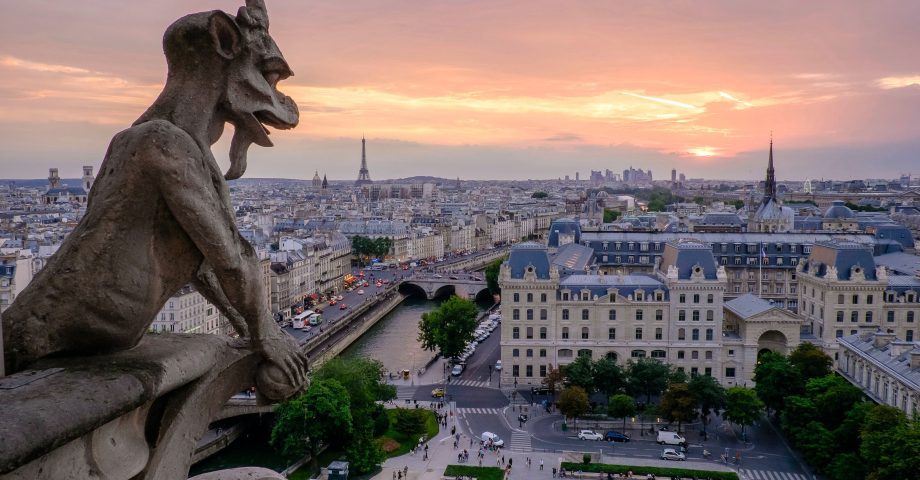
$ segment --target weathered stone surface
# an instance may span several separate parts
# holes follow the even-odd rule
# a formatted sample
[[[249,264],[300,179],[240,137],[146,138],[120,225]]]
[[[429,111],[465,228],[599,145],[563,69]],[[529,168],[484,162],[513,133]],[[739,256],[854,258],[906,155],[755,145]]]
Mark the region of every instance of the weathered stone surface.
[[[173,23],[164,35],[163,44],[168,66],[166,86],[153,104],[130,128],[114,136],[92,188],[85,216],[45,267],[2,315],[7,373],[21,371],[39,359],[52,354],[87,355],[127,350],[138,343],[167,299],[182,286],[192,283],[230,319],[241,335],[248,336],[266,361],[282,371],[291,391],[306,381],[306,359],[274,323],[263,290],[257,256],[236,228],[225,178],[237,178],[245,172],[247,147],[252,143],[271,147],[265,125],[284,129],[296,126],[299,114],[293,100],[277,91],[277,83],[293,74],[270,34],[267,14],[263,0],[248,0],[235,17],[219,11],[191,14]],[[229,172],[222,175],[209,147],[219,139],[227,122],[234,125]]]
[[[258,467],[246,467],[234,469],[212,472],[191,477],[189,480],[269,480],[284,479],[286,478],[271,470]]]

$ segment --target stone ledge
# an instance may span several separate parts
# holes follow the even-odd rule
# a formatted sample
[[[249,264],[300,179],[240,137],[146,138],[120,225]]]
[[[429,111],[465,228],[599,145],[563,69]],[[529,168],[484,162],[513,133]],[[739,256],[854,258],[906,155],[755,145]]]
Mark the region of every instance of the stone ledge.
[[[252,354],[246,341],[211,335],[162,334],[145,336],[138,346],[127,351],[99,356],[44,359],[33,366],[33,371],[60,370],[26,384],[0,390],[0,475],[10,472],[143,406],[151,406],[157,399],[184,386],[188,385]],[[14,384],[29,372],[21,372],[0,380],[1,384]],[[147,433],[155,435],[161,425],[148,426],[154,429]],[[241,382],[253,382],[251,377]]]

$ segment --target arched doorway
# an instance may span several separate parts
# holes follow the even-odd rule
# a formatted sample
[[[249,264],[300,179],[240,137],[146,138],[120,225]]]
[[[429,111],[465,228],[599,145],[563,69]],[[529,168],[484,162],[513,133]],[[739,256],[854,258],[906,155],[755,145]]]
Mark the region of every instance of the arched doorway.
[[[784,355],[788,354],[788,344],[787,337],[782,332],[775,330],[770,330],[763,333],[758,340],[758,357],[767,351],[778,353]]]

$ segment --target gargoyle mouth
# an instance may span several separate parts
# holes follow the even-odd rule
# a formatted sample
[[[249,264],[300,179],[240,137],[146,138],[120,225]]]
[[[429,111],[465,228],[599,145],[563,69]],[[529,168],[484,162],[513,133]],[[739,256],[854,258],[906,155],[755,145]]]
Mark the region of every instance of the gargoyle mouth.
[[[267,110],[261,110],[253,113],[256,118],[263,126],[267,126],[278,129],[285,130],[290,129],[296,126],[296,120],[293,122],[282,120],[272,112]],[[268,133],[267,128],[265,133]]]

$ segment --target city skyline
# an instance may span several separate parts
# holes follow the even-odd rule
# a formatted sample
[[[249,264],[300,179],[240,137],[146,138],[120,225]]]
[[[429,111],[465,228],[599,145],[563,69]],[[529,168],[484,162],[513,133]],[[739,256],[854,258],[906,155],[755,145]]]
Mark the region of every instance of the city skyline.
[[[775,131],[778,180],[890,178],[912,172],[920,149],[920,134],[913,128],[920,116],[920,71],[911,60],[910,48],[920,37],[911,24],[920,6],[907,2],[892,2],[870,8],[856,2],[764,5],[713,2],[701,5],[663,4],[652,6],[577,3],[564,8],[541,2],[522,5],[377,3],[313,5],[271,1],[273,34],[296,74],[280,87],[295,98],[301,108],[301,127],[272,137],[277,147],[252,149],[248,177],[310,178],[316,169],[336,180],[355,179],[360,165],[359,138],[368,136],[368,165],[378,179],[424,175],[468,179],[558,178],[599,169],[651,168],[661,180],[674,168],[690,177],[761,180],[771,130]],[[158,41],[164,28],[190,8],[185,2],[166,1],[144,11],[101,0],[70,4],[31,2],[11,5],[3,27],[6,44],[19,47],[0,52],[0,137],[2,178],[42,178],[51,164],[65,172],[100,163],[109,137],[132,123],[161,89],[166,67]],[[195,1],[194,9],[232,8],[226,1]],[[226,156],[229,134],[214,149],[220,163]]]

